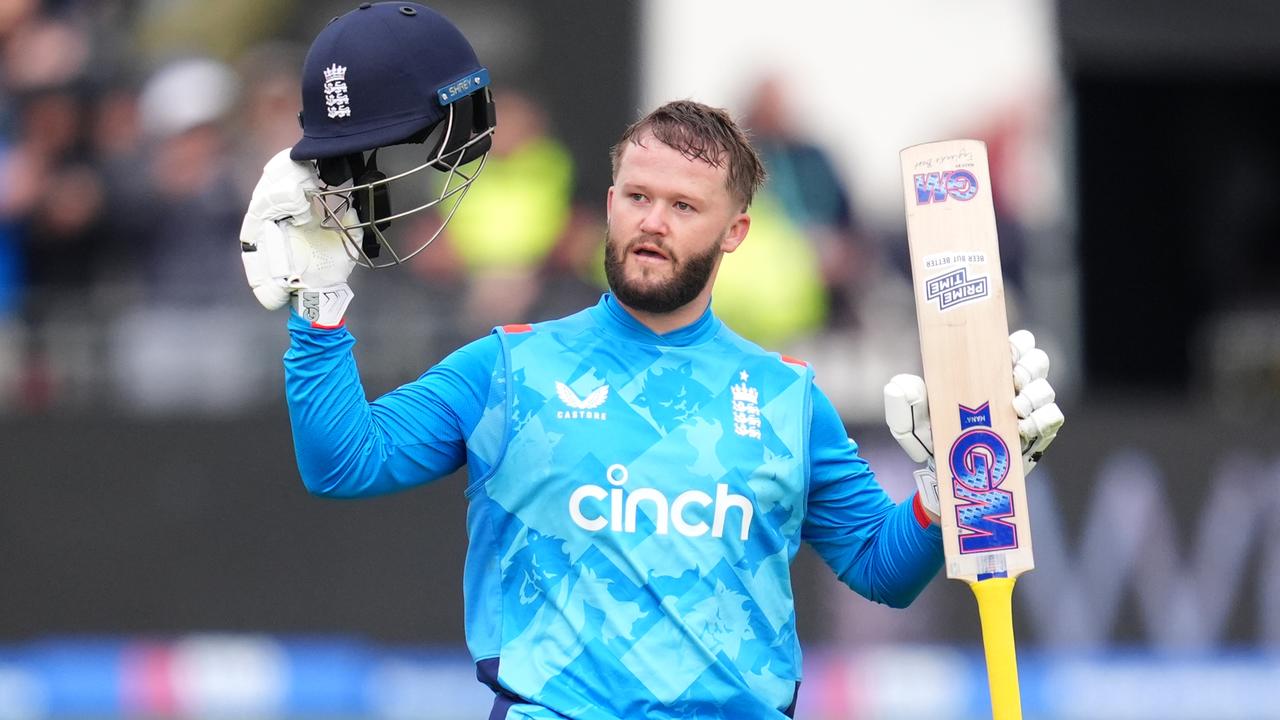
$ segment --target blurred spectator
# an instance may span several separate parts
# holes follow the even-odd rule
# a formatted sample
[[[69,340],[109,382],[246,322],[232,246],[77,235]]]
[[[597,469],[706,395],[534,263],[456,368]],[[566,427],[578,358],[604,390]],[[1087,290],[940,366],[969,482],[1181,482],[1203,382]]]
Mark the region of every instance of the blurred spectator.
[[[72,357],[85,346],[81,337],[69,341],[71,348],[63,347],[73,333],[64,333],[55,320],[74,312],[83,301],[76,291],[85,287],[92,276],[95,236],[102,206],[102,186],[88,156],[84,122],[93,99],[88,74],[92,53],[90,38],[82,25],[41,12],[39,3],[8,2],[0,11],[0,103],[7,148],[0,152],[0,227],[0,287],[0,303],[10,309],[19,309],[25,322],[21,331],[6,331],[7,358],[0,359],[0,365],[9,368],[2,392],[28,408],[42,408],[51,403],[59,379],[53,358]]]
[[[242,269],[232,241],[238,234],[244,202],[235,182],[222,125],[236,100],[240,81],[228,66],[209,59],[187,59],[167,65],[146,82],[139,99],[139,118],[150,157],[146,180],[150,205],[131,238],[143,248],[148,300],[152,303],[206,305],[242,298]]]
[[[994,113],[975,129],[959,135],[980,138],[987,146],[1002,270],[1006,284],[1006,295],[1011,303],[1020,303],[1024,284],[1027,245],[1030,239],[1027,226],[1022,217],[1024,209],[1039,199],[1024,197],[1029,192],[1034,192],[1043,186],[1037,178],[1025,178],[1027,135],[1036,131],[1035,123],[1043,105],[1044,100],[1033,101],[1035,93],[1028,93],[1029,97],[1020,97],[1019,101]]]
[[[17,168],[14,164],[14,149],[7,134],[0,132],[0,318],[5,318],[17,309],[21,288],[19,246],[21,238],[15,191],[18,187]]]
[[[466,274],[462,334],[472,335],[504,322],[524,321],[542,291],[541,270],[568,227],[571,218],[574,169],[568,150],[548,133],[546,113],[531,97],[508,89],[494,94],[500,117],[491,152],[481,173],[449,224],[444,243],[419,256],[418,267],[428,274]]]
[[[27,0],[6,0],[0,3],[0,36],[3,36],[4,81],[7,87],[19,91],[32,89],[66,86],[84,75],[91,49],[86,32],[68,21],[38,12],[41,4]]]
[[[39,288],[61,288],[83,286],[90,278],[94,226],[101,208],[101,185],[87,158],[84,122],[91,100],[86,74],[91,49],[86,33],[70,23],[44,16],[26,13],[4,37],[4,84],[11,92],[15,141],[5,158],[3,175],[5,190],[0,213],[19,227],[27,285]],[[27,303],[27,311],[34,317],[42,316],[47,308],[39,301]]]
[[[8,185],[7,174],[9,149],[6,137],[0,133],[0,408],[10,404],[15,393],[23,355],[22,328],[15,317],[21,287],[18,244],[19,238],[16,224],[3,210],[7,204]]]
[[[234,149],[238,187],[243,197],[248,198],[267,161],[281,149],[295,144],[302,136],[298,117],[301,107],[299,72],[307,49],[303,46],[274,41],[251,49],[235,63],[245,84],[238,109],[231,121],[231,130],[236,140]]]
[[[148,159],[143,147],[138,113],[136,88],[123,84],[103,90],[99,98],[93,120],[92,143],[104,189],[104,206],[95,294],[104,296],[108,304],[114,306],[137,301],[142,295],[142,265],[146,254],[142,245],[149,209]]]
[[[777,77],[767,77],[757,84],[750,99],[745,119],[768,172],[766,191],[776,198],[789,219],[810,239],[817,252],[825,286],[831,300],[828,324],[837,327],[853,325],[857,320],[856,296],[859,282],[867,271],[866,246],[860,239],[849,192],[826,151],[819,146],[800,137],[793,127],[792,119],[798,106],[785,96],[783,83]]]
[[[143,285],[138,304],[124,310],[113,328],[111,356],[120,397],[135,410],[150,412],[235,412],[254,400],[268,383],[263,376],[243,369],[279,353],[279,348],[261,341],[264,326],[277,326],[278,318],[244,311],[254,301],[246,292],[236,242],[245,202],[224,130],[239,96],[240,80],[226,64],[205,58],[179,60],[164,66],[145,82],[137,103],[143,158],[140,177],[130,179],[111,224],[131,248]]]
[[[745,337],[769,349],[786,350],[793,342],[822,329],[827,316],[828,298],[819,256],[800,225],[787,214],[780,200],[767,189],[757,195],[749,210],[752,221],[747,240],[735,251],[723,259],[717,278],[712,303],[715,311],[726,324]]]
[[[0,212],[0,321],[14,313],[18,305],[19,295],[21,286],[18,249],[19,237],[18,229],[12,219]],[[4,169],[8,163],[9,149],[4,138],[0,136],[0,208],[6,204],[7,174]]]
[[[153,57],[163,57],[186,53],[196,53],[230,61],[276,33],[286,30],[298,6],[310,11],[312,3],[301,3],[296,0],[220,0],[214,3],[203,0],[167,0],[144,3],[136,35],[140,45]]]
[[[24,99],[21,120],[23,137],[16,159],[22,179],[15,183],[14,192],[26,232],[26,265],[29,281],[34,288],[54,292],[86,286],[92,277],[96,225],[102,209],[102,186],[98,175],[88,160],[84,147],[85,137],[82,119],[87,116],[88,102],[81,92],[71,88],[57,88],[36,92]],[[49,300],[42,292],[28,304],[28,312],[40,316]]]

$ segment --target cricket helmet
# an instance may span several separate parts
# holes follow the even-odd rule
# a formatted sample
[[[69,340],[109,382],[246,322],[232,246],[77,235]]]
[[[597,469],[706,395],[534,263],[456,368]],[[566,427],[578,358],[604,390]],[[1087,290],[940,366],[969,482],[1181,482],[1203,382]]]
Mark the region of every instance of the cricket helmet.
[[[314,39],[303,64],[301,121],[304,137],[290,150],[293,161],[314,161],[323,187],[314,196],[320,203],[325,225],[342,231],[353,260],[368,267],[388,267],[410,259],[437,238],[483,167],[496,121],[487,70],[480,64],[470,44],[455,25],[433,9],[409,2],[365,3],[330,22]],[[438,224],[398,250],[383,232],[396,220],[434,207]],[[415,155],[410,169],[388,175],[378,169],[378,151],[388,146],[420,144],[426,152]],[[391,185],[413,187],[411,208],[392,210]]]

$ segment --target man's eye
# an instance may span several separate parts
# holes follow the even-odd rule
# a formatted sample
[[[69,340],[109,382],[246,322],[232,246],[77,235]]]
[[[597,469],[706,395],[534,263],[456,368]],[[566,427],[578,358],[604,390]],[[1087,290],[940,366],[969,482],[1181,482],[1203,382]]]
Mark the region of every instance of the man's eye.
[[[644,202],[647,198],[643,194],[639,193],[631,193],[630,197],[633,202]]]
[[[682,201],[678,201],[680,202],[675,203],[675,208],[680,211],[685,212],[692,211],[693,207],[687,203]]]

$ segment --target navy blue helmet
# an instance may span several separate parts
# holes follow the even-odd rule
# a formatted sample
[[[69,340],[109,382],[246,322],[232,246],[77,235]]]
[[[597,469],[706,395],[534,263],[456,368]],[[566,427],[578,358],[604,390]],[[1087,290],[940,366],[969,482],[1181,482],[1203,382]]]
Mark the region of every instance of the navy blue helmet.
[[[479,62],[470,44],[455,25],[433,9],[410,2],[365,3],[330,22],[314,39],[303,64],[301,122],[304,136],[289,153],[294,161],[314,161],[324,188],[318,195],[328,225],[343,231],[355,261],[373,268],[402,263],[429,245],[439,234],[485,163],[496,121],[488,72]],[[407,251],[397,252],[384,233],[393,221],[434,207],[441,223]],[[400,211],[392,209],[390,188],[393,183],[422,181],[428,169],[444,174],[443,179],[429,178],[437,184],[428,201]],[[419,143],[427,150],[413,169],[389,177],[377,168],[377,153],[381,147]],[[354,208],[358,223],[350,222],[349,208]]]

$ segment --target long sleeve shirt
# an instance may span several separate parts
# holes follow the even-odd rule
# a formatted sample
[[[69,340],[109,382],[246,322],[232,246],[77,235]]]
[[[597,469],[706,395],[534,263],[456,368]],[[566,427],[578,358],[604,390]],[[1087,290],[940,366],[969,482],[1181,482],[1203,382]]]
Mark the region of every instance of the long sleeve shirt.
[[[468,467],[469,545],[464,581],[468,644],[484,680],[513,717],[624,718],[673,713],[681,717],[783,717],[793,707],[801,672],[788,567],[801,541],[807,541],[848,587],[872,600],[900,608],[911,602],[942,566],[940,530],[921,522],[910,501],[896,504],[885,494],[806,364],[765,351],[734,334],[708,310],[692,325],[661,336],[651,332],[606,294],[597,305],[561,320],[502,328],[457,350],[417,379],[369,403],[359,381],[350,331],[315,329],[294,314],[290,320],[291,345],[285,357],[286,386],[299,469],[309,491],[331,497],[362,497],[402,490]]]

